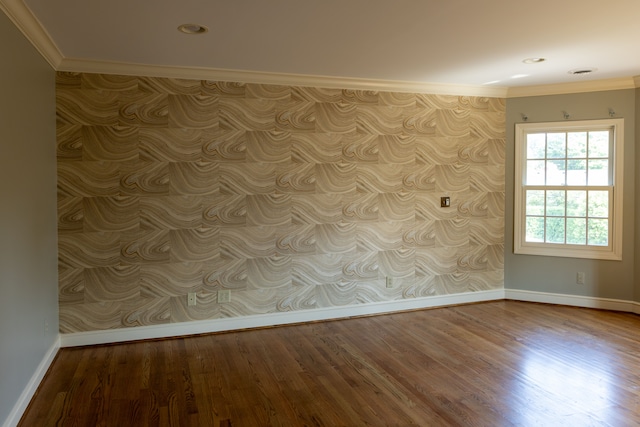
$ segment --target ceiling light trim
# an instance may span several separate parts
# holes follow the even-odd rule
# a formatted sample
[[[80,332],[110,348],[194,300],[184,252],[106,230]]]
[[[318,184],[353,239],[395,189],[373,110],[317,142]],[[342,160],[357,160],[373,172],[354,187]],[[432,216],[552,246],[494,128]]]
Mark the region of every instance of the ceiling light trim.
[[[208,27],[198,24],[189,23],[185,24],[182,24],[177,28],[180,33],[191,35],[199,35],[207,33],[209,31]]]
[[[48,63],[55,71],[59,66],[64,58],[60,50],[44,27],[27,6],[21,0],[0,0],[0,8]]]
[[[248,83],[271,84],[329,88],[371,90],[416,93],[504,98],[507,93],[507,88],[495,86],[491,87],[437,83],[427,83],[338,77],[234,70],[194,67],[162,66],[65,58],[57,69],[61,71],[160,77],[241,82]]]

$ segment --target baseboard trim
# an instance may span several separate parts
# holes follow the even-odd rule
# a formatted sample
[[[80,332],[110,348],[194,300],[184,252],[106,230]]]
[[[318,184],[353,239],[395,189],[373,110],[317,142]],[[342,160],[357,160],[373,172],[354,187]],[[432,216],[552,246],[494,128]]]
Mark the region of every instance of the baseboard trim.
[[[21,418],[43,379],[60,348],[61,342],[60,336],[58,336],[43,358],[27,385],[24,389],[9,415],[2,425],[4,427],[13,427],[17,426]]]
[[[640,304],[633,301],[574,295],[549,293],[523,290],[505,289],[505,299],[521,301],[546,303],[581,307],[602,309],[635,313],[640,315]]]
[[[291,324],[314,321],[342,319],[357,316],[391,313],[395,312],[460,304],[504,299],[504,289],[493,290],[392,301],[299,311],[247,316],[235,318],[228,318],[148,326],[124,329],[61,334],[61,347],[70,347],[162,338],[263,327]]]

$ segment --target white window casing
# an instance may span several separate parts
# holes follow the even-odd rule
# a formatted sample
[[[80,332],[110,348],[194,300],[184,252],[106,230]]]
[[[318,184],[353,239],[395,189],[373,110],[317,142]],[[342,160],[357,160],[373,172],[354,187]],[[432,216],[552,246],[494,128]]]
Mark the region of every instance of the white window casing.
[[[604,119],[600,120],[570,121],[543,123],[520,123],[515,126],[514,223],[514,253],[521,254],[611,260],[622,260],[623,220],[623,175],[624,119]],[[549,137],[563,132],[577,134],[594,132],[609,131],[610,147],[607,158],[598,158],[592,161],[603,162],[608,168],[607,183],[599,182],[594,185],[587,181],[578,185],[571,185],[567,176],[569,172],[566,167],[573,159],[568,153],[567,143],[565,141],[565,157],[558,160],[549,155]],[[583,219],[585,223],[585,234],[589,228],[586,224],[590,222],[608,225],[608,237],[605,243],[591,243],[586,236],[584,244],[568,243],[567,223],[580,224]],[[605,222],[605,215],[590,217],[591,206],[587,198],[585,204],[585,214],[577,217],[567,214],[567,195],[579,195],[583,193],[585,197],[608,196],[608,210]],[[544,195],[542,214],[529,214],[530,223],[544,224],[544,235],[542,241],[526,237],[527,219],[527,192],[533,196]],[[539,159],[527,156],[527,135],[544,134],[545,146],[544,157]],[[527,165],[544,165],[544,182],[527,183]],[[548,240],[547,228],[553,221],[560,222],[564,235],[564,241],[552,243]],[[560,172],[560,179],[564,179],[564,183],[552,182],[550,170],[553,163],[565,161],[565,170]],[[551,193],[565,204],[561,208],[564,214],[549,214]],[[577,159],[587,165],[591,161],[586,153],[584,158]],[[587,168],[585,177],[591,172]],[[535,210],[529,205],[530,211]]]

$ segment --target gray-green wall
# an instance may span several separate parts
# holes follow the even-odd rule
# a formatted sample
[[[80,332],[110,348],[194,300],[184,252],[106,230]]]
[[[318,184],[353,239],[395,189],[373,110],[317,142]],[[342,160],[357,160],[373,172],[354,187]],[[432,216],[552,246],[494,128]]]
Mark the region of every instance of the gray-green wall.
[[[55,75],[53,70],[4,14],[0,12],[0,55],[3,59],[0,68],[0,198],[0,326],[0,425],[6,422],[21,394],[58,337],[56,199],[55,122]],[[44,330],[47,321],[48,331]]]
[[[634,274],[635,296],[635,301],[640,303],[640,249],[635,254],[635,270]],[[634,163],[636,166],[635,180],[636,188],[640,188],[640,149],[635,151]],[[636,229],[640,230],[640,196],[635,201],[636,215],[634,218],[634,222]],[[640,89],[636,89],[635,93],[636,95],[636,114],[635,123],[640,125]],[[640,237],[638,233],[634,233],[635,244],[635,248],[640,248]],[[640,132],[636,132],[635,147],[640,146]]]
[[[638,220],[634,217],[635,205],[635,145],[636,101],[639,97],[633,89],[562,95],[513,98],[507,100],[507,126],[506,173],[505,288],[523,290],[626,300],[631,302],[639,293],[635,291],[634,272],[636,262],[634,227]],[[559,258],[513,254],[514,131],[516,123],[523,122],[522,114],[527,115],[529,123],[538,122],[564,121],[563,112],[567,112],[572,120],[580,120],[609,118],[609,109],[615,110],[615,118],[625,118],[624,137],[624,203],[623,210],[624,220],[623,261],[603,261],[568,258]],[[586,273],[585,285],[576,285],[576,275],[578,271]]]

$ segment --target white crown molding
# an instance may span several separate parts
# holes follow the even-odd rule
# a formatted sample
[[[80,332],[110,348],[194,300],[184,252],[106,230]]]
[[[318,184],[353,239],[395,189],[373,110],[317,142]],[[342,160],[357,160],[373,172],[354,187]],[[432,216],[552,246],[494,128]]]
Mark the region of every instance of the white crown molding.
[[[147,65],[131,63],[64,58],[59,66],[57,71],[129,75],[223,81],[234,81],[248,83],[270,84],[345,89],[353,89],[416,93],[504,98],[507,92],[507,87],[495,87],[399,81],[323,76],[221,69],[194,67]]]
[[[636,77],[631,77],[612,79],[578,82],[555,84],[534,86],[512,87],[508,88],[506,98],[541,96],[567,94],[606,91],[615,90],[632,89],[640,86],[640,76]]]
[[[504,299],[504,289],[493,290],[392,301],[339,307],[334,307],[299,311],[207,320],[109,330],[65,334],[61,334],[61,347],[69,347],[172,337],[256,328],[325,320],[343,319],[353,317],[446,306],[453,305]]]
[[[17,401],[9,414],[9,415],[2,425],[4,427],[10,427],[17,426],[32,398],[35,394],[41,382],[57,354],[60,347],[60,335],[58,337],[46,353],[33,374],[30,380],[22,391]]]
[[[246,83],[271,84],[344,89],[352,89],[449,95],[487,97],[498,98],[509,98],[554,95],[640,88],[640,76],[613,79],[519,87],[461,85],[438,83],[429,83],[367,79],[265,72],[178,66],[164,66],[106,61],[64,58],[56,70],[61,71],[158,77],[226,81],[234,81]]]
[[[0,0],[0,8],[16,26],[50,65],[55,70],[57,70],[64,57],[51,37],[31,11],[21,0]]]

